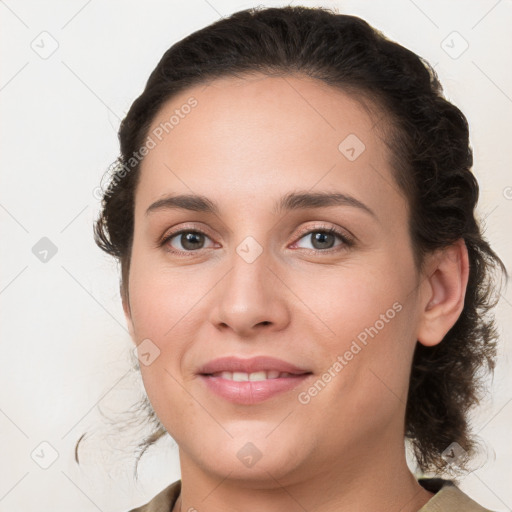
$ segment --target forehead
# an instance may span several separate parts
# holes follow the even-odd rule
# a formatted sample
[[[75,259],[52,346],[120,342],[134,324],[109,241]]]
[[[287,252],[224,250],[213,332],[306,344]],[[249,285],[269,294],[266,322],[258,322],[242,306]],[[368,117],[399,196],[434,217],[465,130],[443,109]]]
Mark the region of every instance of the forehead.
[[[251,136],[257,132],[261,145],[274,141],[275,134],[279,132],[281,141],[291,144],[297,149],[306,142],[323,140],[327,144],[338,142],[340,138],[351,133],[366,141],[374,149],[379,149],[380,126],[376,121],[383,117],[377,105],[363,99],[362,93],[355,95],[328,85],[321,81],[300,75],[272,77],[256,74],[252,74],[245,77],[224,77],[189,88],[167,101],[154,118],[149,133],[155,135],[157,139],[168,139],[169,147],[181,143],[183,137],[190,137],[192,128],[194,138],[201,139],[205,149],[210,147],[207,141],[214,141],[217,145],[222,140],[232,146],[243,141],[254,142]],[[246,151],[249,144],[241,144],[240,151]],[[173,137],[167,137],[172,131]]]
[[[165,103],[153,120],[147,135],[152,139],[152,148],[142,162],[137,201],[150,202],[171,191],[182,193],[195,192],[208,195],[215,190],[220,199],[240,197],[265,199],[271,190],[301,188],[344,189],[353,192],[365,190],[365,194],[376,197],[384,192],[400,196],[389,165],[389,151],[382,138],[377,108],[370,110],[354,96],[317,80],[301,76],[286,76],[274,77],[255,74],[242,77],[226,77],[188,88]]]

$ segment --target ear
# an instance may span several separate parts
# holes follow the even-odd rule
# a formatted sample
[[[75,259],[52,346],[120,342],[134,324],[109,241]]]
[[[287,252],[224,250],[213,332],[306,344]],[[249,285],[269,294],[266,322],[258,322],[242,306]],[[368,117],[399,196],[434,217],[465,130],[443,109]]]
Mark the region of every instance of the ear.
[[[131,338],[135,343],[134,332],[133,321],[132,319],[131,310],[129,302],[129,298],[128,291],[124,291],[121,286],[120,292],[122,300],[122,304],[129,332]]]
[[[452,245],[434,253],[430,257],[430,262],[427,263],[428,273],[422,284],[420,320],[416,339],[425,346],[433,346],[441,342],[444,337],[457,321],[463,309],[469,273],[469,265],[468,252],[464,240],[460,239]]]

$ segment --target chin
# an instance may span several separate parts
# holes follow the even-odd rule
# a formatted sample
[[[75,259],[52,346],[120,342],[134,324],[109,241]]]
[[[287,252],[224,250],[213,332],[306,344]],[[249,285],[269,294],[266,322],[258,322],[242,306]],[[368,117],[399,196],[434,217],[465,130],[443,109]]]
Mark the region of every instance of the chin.
[[[281,483],[294,472],[299,471],[301,467],[307,467],[307,454],[302,454],[298,449],[297,445],[283,443],[283,434],[273,439],[262,437],[253,441],[246,431],[243,436],[221,441],[217,438],[206,447],[204,442],[199,450],[197,444],[193,442],[193,451],[197,464],[217,478],[225,479],[228,474],[228,479],[252,483],[259,488],[273,488],[277,484],[276,480]],[[264,481],[267,485],[260,486]]]

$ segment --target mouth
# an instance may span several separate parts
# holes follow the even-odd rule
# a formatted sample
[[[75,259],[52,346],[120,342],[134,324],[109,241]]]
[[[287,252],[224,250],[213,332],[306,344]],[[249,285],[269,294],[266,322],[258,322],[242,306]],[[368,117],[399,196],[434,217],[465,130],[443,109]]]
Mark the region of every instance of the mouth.
[[[281,374],[298,375],[306,373],[311,373],[309,369],[299,367],[284,360],[268,356],[259,356],[246,359],[233,356],[229,356],[212,360],[199,369],[198,373],[202,375],[218,376],[223,373],[226,377],[231,374],[230,380],[262,380],[279,378]]]
[[[223,379],[238,382],[249,382],[247,381],[256,382],[283,378],[296,377],[305,374],[293,374],[286,372],[280,372],[276,370],[272,370],[268,371],[261,371],[249,373],[245,372],[234,372],[224,371],[211,374],[201,374],[207,377],[219,377]]]
[[[298,387],[301,383],[313,374],[310,370],[304,369],[282,360],[263,356],[247,359],[232,357],[217,359],[202,367],[198,375],[209,391],[230,402],[241,405],[249,405],[262,402],[285,392],[293,390]]]

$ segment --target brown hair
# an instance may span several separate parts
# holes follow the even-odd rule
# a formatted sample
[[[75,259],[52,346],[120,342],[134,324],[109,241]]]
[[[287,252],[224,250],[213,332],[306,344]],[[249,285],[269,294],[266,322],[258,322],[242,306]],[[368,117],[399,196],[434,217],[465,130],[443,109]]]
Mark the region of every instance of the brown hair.
[[[504,265],[485,240],[475,216],[479,187],[471,170],[473,159],[467,120],[461,111],[445,98],[435,70],[421,57],[392,41],[358,17],[334,13],[325,8],[287,7],[278,8],[255,8],[238,12],[191,34],[168,49],[150,76],[143,92],[133,103],[119,129],[120,153],[102,200],[102,211],[95,225],[95,240],[99,247],[121,262],[121,293],[126,299],[134,221],[134,200],[140,164],[132,158],[144,144],[151,123],[165,102],[187,88],[219,77],[240,76],[246,73],[257,72],[273,75],[302,74],[358,96],[372,99],[375,106],[385,113],[386,142],[391,149],[396,181],[410,204],[410,233],[418,268],[425,254],[463,239],[468,249],[470,270],[463,311],[452,328],[438,345],[429,348],[417,343],[412,365],[405,421],[405,435],[411,440],[420,470],[441,470],[446,466],[441,454],[453,442],[457,442],[471,455],[476,445],[468,425],[468,410],[479,401],[483,387],[483,369],[494,370],[497,334],[491,309],[497,302],[494,271],[506,271]],[[143,451],[166,432],[158,421],[156,431],[141,444]]]

